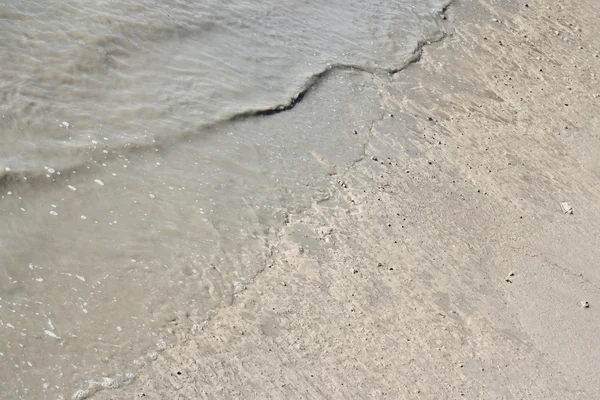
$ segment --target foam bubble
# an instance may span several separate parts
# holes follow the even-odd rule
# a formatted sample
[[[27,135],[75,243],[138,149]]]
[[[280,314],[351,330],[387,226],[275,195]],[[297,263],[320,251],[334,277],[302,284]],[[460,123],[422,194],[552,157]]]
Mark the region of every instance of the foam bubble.
[[[56,339],[60,340],[60,337],[56,335],[56,334],[49,330],[44,330],[44,333],[48,336],[53,338]]]

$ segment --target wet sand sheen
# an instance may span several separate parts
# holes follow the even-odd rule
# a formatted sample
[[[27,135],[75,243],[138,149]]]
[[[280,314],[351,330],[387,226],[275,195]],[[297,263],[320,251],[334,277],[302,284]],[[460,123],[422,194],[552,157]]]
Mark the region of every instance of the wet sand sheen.
[[[307,3],[296,7],[244,1],[228,8],[219,3],[195,5],[175,1],[170,4],[96,2],[92,4],[49,2],[43,8],[28,2],[0,6],[0,35],[6,51],[2,52],[0,130],[5,145],[0,150],[0,219],[4,228],[0,237],[3,264],[0,270],[0,380],[8,383],[0,398],[69,398],[80,387],[90,392],[129,381],[140,366],[158,357],[155,352],[177,342],[176,338],[229,302],[269,262],[279,232],[292,215],[330,197],[338,174],[363,157],[373,121],[383,118],[380,102],[381,79],[415,59],[424,40],[440,38],[439,2],[376,2],[366,8],[359,3],[316,5]]]

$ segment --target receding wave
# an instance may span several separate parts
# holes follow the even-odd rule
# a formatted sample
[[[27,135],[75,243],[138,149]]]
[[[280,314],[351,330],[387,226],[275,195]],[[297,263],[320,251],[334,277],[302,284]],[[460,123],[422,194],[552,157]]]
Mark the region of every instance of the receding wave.
[[[0,273],[0,291],[4,291],[0,319],[12,327],[1,332],[0,351],[5,357],[0,379],[10,383],[0,398],[55,398],[72,396],[76,386],[92,392],[119,384],[117,379],[101,380],[105,375],[122,375],[155,358],[155,348],[225,304],[266,266],[278,233],[290,215],[331,197],[333,176],[364,156],[374,122],[383,119],[379,85],[419,60],[424,46],[446,36],[443,14],[450,2],[405,0],[308,2],[255,0],[239,2],[169,0],[159,3],[150,0],[113,2],[108,0],[83,3],[73,0],[23,1],[0,6],[1,85],[0,124],[0,176],[2,229],[0,247],[5,258]],[[11,366],[31,360],[31,367],[14,370]]]

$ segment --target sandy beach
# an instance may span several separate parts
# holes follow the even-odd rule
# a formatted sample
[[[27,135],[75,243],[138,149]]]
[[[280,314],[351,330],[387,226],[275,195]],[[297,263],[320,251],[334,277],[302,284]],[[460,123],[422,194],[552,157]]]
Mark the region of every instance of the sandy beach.
[[[425,45],[420,60],[391,76],[342,70],[339,74],[356,74],[379,88],[383,117],[356,134],[368,138],[363,157],[347,171],[336,175],[336,195],[300,214],[292,214],[272,251],[272,261],[238,294],[206,322],[180,334],[180,344],[158,352],[131,383],[120,388],[84,393],[96,399],[291,399],[446,399],[600,399],[600,336],[596,333],[600,323],[600,141],[599,28],[600,4],[592,0],[570,1],[533,0],[509,2],[460,0],[450,6],[441,20],[449,33],[443,40]]]

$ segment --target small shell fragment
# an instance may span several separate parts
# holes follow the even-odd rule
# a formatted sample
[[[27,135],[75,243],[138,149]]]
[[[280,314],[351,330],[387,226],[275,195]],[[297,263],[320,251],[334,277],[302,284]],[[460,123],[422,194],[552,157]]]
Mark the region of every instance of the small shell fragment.
[[[561,205],[561,209],[562,209],[564,213],[569,214],[573,214],[573,208],[570,204],[566,202],[562,202]]]

